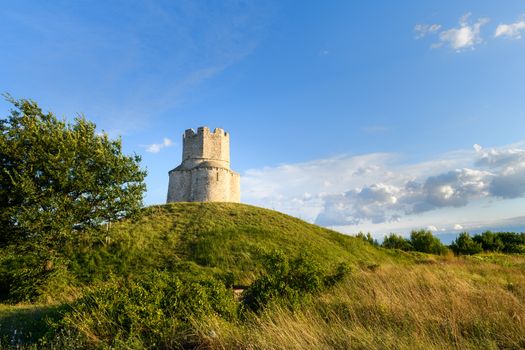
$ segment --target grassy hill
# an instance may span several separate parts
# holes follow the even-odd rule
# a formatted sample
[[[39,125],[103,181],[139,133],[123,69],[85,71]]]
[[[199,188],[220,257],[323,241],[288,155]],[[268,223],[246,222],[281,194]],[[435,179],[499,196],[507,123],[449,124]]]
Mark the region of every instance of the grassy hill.
[[[362,240],[332,231],[275,211],[242,204],[224,203],[174,203],[161,206],[153,206],[145,209],[145,214],[140,220],[133,222],[122,222],[112,227],[110,234],[111,243],[98,251],[106,257],[112,256],[111,267],[116,273],[125,266],[129,271],[136,272],[144,269],[165,268],[182,261],[195,263],[200,267],[222,272],[229,272],[233,273],[236,284],[249,284],[260,269],[260,256],[275,249],[283,251],[287,255],[294,256],[303,251],[310,253],[324,265],[332,265],[344,261],[354,265],[403,260],[398,254],[385,250],[378,250]],[[88,265],[98,265],[97,261],[91,261]],[[91,256],[92,259],[101,259],[100,256]]]
[[[37,302],[14,305],[0,305],[0,348],[8,348],[22,341],[22,347],[79,348],[175,348],[179,347],[275,349],[370,348],[409,348],[432,349],[459,348],[525,348],[525,258],[520,255],[477,255],[467,258],[443,257],[378,248],[361,239],[344,235],[274,211],[241,204],[213,203],[175,203],[145,208],[141,218],[113,224],[98,241],[70,246],[65,267],[43,286]],[[318,279],[341,263],[349,265],[352,271],[340,282],[330,287],[317,288],[292,307],[277,298],[262,311],[254,313],[244,310],[231,289],[231,285],[291,283],[294,274]],[[275,269],[288,265],[287,276],[273,283],[280,277],[265,264],[265,255],[278,249],[289,259]],[[306,264],[294,265],[293,258],[308,253]],[[276,294],[297,293],[285,286]]]

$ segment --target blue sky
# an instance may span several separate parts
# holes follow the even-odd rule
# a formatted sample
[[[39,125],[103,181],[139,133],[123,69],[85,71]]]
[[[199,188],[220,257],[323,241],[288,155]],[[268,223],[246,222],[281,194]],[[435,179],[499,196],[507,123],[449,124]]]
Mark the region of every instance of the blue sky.
[[[0,90],[16,97],[32,98],[65,119],[82,113],[113,137],[122,136],[125,152],[143,155],[143,164],[148,170],[146,204],[163,203],[166,198],[168,171],[180,163],[182,132],[199,126],[222,127],[231,133],[232,167],[242,175],[242,202],[276,209],[350,234],[362,230],[379,235],[390,232],[408,233],[411,228],[428,227],[441,233],[497,228],[525,229],[525,1],[450,1],[332,1],[328,2],[268,1],[0,1]],[[10,105],[1,100],[0,111],[6,116]]]

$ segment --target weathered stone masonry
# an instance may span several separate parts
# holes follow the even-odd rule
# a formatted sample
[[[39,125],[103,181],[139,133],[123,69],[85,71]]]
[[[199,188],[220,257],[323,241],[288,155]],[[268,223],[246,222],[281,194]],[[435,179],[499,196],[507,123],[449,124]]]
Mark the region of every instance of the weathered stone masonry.
[[[199,127],[196,134],[192,129],[186,130],[183,136],[183,159],[181,164],[169,172],[169,181],[167,202],[240,202],[240,175],[230,169],[229,134],[218,127],[212,132],[206,127]]]

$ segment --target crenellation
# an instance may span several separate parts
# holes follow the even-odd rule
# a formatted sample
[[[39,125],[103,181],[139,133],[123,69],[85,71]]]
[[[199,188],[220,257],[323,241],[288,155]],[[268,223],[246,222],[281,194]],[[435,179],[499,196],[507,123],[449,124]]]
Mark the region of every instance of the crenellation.
[[[199,127],[196,134],[192,129],[187,129],[183,135],[183,161],[179,166],[169,172],[168,202],[189,201],[211,201],[240,202],[240,175],[230,169],[229,133],[220,128],[215,128],[212,133],[208,127]]]
[[[210,134],[210,131],[208,127],[198,127],[197,132],[197,134]]]
[[[192,129],[189,129],[185,130],[185,132],[183,136],[183,138],[188,138],[193,136],[196,135],[194,130]]]
[[[215,128],[213,132],[213,134],[224,136],[224,130],[220,128]]]

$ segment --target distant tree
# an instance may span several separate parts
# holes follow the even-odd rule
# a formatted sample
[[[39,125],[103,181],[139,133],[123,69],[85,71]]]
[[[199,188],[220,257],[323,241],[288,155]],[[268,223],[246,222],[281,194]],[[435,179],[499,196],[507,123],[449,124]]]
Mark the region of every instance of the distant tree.
[[[504,246],[503,242],[502,242],[500,237],[496,234],[490,231],[486,231],[478,235],[474,235],[472,238],[474,242],[479,243],[484,251],[498,252],[503,250]]]
[[[360,232],[355,236],[375,246],[379,246],[379,245],[378,241],[373,238],[370,232],[369,231],[366,235],[362,232]]]
[[[450,249],[457,255],[470,255],[478,253],[483,251],[481,243],[474,241],[468,232],[464,232],[459,234],[459,236],[454,240],[450,246]]]
[[[496,232],[496,236],[503,244],[502,251],[506,253],[525,253],[525,233],[505,232]]]
[[[447,253],[447,248],[442,244],[438,238],[433,235],[431,231],[425,230],[416,230],[411,232],[410,240],[413,250],[426,253],[437,254],[441,255]]]
[[[82,229],[97,227],[136,213],[142,205],[142,197],[145,190],[144,180],[146,173],[139,166],[140,156],[127,156],[123,154],[120,140],[110,140],[106,134],[97,134],[95,125],[82,117],[76,118],[73,124],[58,119],[50,112],[44,113],[34,101],[24,99],[18,100],[5,96],[14,107],[6,118],[0,120],[0,247],[13,244],[30,244],[50,252],[57,249]]]
[[[409,251],[413,249],[413,248],[409,240],[399,235],[392,233],[386,237],[385,238],[382,243],[381,246],[385,248],[392,249],[398,249],[406,251]]]

